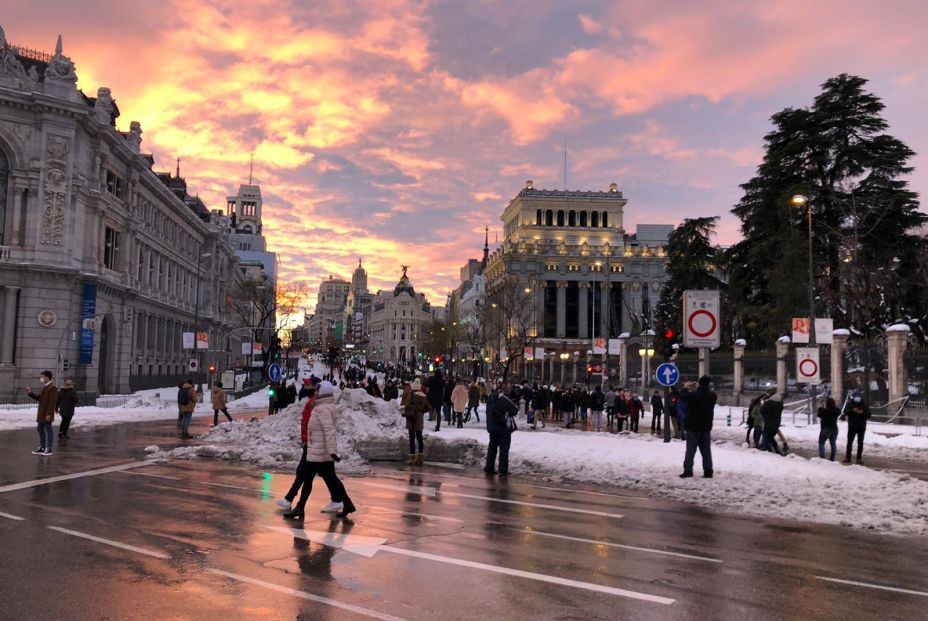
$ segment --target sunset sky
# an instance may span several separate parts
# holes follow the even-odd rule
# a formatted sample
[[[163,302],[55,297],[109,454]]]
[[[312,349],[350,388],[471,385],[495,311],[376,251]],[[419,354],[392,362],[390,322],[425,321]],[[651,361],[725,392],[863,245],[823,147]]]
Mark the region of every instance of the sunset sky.
[[[374,290],[394,286],[405,263],[414,285],[438,305],[457,283],[458,269],[469,257],[479,257],[486,225],[493,243],[502,209],[528,178],[539,188],[563,188],[563,144],[569,145],[568,188],[604,190],[615,181],[628,199],[625,228],[633,233],[636,223],[678,223],[682,218],[721,214],[720,244],[738,240],[738,222],[728,211],[760,159],[769,116],[787,106],[808,106],[823,80],[842,72],[862,75],[886,104],[892,132],[920,154],[928,152],[928,45],[925,41],[928,2],[819,0],[755,2],[667,1],[623,2],[520,0],[504,1],[305,1],[105,0],[65,2],[0,0],[0,23],[11,43],[52,51],[59,32],[87,94],[109,85],[121,110],[120,129],[136,119],[143,124],[143,150],[155,153],[157,170],[171,170],[178,155],[190,188],[214,208],[224,208],[225,198],[247,179],[249,155],[255,153],[255,176],[265,196],[265,230],[272,248],[280,253],[284,280],[305,280],[313,289],[329,272],[347,278],[362,256]],[[928,188],[928,159],[919,154],[911,184],[921,194]]]

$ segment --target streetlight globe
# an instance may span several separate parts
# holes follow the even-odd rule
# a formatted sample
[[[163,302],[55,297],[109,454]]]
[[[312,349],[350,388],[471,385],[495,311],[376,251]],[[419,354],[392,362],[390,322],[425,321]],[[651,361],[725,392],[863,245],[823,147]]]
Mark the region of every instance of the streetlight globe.
[[[804,205],[808,202],[808,199],[805,195],[797,194],[791,197],[790,202],[795,206],[800,207]]]

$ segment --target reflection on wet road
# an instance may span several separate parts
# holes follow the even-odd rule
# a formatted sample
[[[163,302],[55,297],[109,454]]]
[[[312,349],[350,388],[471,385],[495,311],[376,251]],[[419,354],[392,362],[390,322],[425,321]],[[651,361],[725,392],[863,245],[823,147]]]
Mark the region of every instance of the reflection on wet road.
[[[147,444],[172,442],[169,424],[147,423],[82,432],[50,460],[30,459],[31,433],[0,433],[0,540],[4,541],[0,593],[4,618],[17,619],[386,619],[809,619],[919,619],[928,593],[928,578],[923,569],[928,543],[912,538],[889,537],[836,527],[728,515],[610,487],[566,486],[516,476],[504,481],[461,469],[377,465],[369,477],[344,479],[360,511],[348,522],[317,512],[329,500],[324,485],[315,488],[303,524],[284,521],[274,501],[290,484],[290,473],[264,472],[246,466],[210,461],[143,462],[142,450]],[[35,581],[35,567],[46,567],[46,581]]]

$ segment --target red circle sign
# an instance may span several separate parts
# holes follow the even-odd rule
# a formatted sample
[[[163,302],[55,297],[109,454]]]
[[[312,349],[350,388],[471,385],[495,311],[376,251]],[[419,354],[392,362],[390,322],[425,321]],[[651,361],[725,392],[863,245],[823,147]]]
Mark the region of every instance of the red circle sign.
[[[713,334],[717,327],[717,321],[714,315],[710,312],[703,309],[692,312],[688,319],[688,328],[693,335],[699,338],[705,338]],[[697,319],[697,318],[704,316],[708,318],[709,326],[708,330],[702,331],[694,325]],[[700,325],[705,321],[699,321]]]
[[[804,359],[799,364],[799,370],[800,374],[804,377],[813,377],[817,375],[818,371],[818,364],[812,359]]]

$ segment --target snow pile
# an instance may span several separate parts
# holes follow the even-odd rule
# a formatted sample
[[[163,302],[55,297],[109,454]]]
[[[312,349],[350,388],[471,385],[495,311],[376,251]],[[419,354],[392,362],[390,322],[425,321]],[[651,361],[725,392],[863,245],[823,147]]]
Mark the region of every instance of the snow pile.
[[[149,457],[187,459],[202,457],[246,461],[264,468],[295,468],[301,456],[300,420],[305,400],[288,407],[275,415],[250,421],[240,420],[224,423],[200,437],[202,445],[177,448],[170,451],[149,450]],[[397,401],[386,402],[370,397],[362,388],[341,391],[336,390],[336,403],[338,410],[336,424],[339,455],[342,459],[338,466],[340,471],[362,473],[368,470],[367,464],[354,445],[361,440],[400,436],[405,426],[405,420],[400,414]]]

